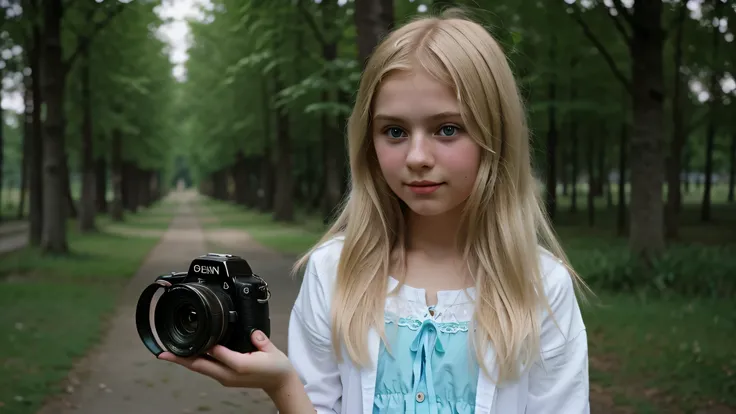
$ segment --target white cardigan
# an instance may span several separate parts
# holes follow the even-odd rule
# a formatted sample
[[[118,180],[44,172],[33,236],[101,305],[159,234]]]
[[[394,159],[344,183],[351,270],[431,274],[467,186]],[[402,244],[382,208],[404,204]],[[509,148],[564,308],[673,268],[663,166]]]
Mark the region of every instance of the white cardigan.
[[[545,290],[554,314],[555,321],[545,312],[542,316],[541,343],[543,363],[537,363],[516,382],[498,387],[480,370],[477,386],[475,414],[586,414],[590,412],[589,397],[587,339],[585,328],[568,271],[547,253],[541,253],[540,260],[544,277]],[[369,333],[369,347],[373,363],[371,367],[362,369],[352,364],[345,350],[342,364],[337,362],[333,351],[331,337],[330,305],[336,278],[336,269],[342,247],[342,237],[326,243],[313,253],[307,265],[301,288],[291,313],[288,336],[288,356],[305,386],[306,391],[318,413],[372,414],[376,376],[376,364],[380,343],[379,335],[373,330]],[[485,362],[492,362],[494,357],[493,349],[488,349]]]

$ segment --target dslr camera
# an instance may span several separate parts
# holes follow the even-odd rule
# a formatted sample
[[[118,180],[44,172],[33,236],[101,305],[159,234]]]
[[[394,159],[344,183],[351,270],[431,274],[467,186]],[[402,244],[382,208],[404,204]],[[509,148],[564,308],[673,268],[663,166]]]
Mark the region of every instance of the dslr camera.
[[[270,292],[264,279],[254,274],[246,259],[230,254],[209,253],[192,260],[187,272],[175,272],[157,277],[153,283],[144,289],[138,301],[136,311],[136,324],[138,333],[146,348],[157,356],[166,350],[182,358],[203,354],[218,343],[234,351],[245,353],[257,351],[250,338],[253,330],[260,330],[270,337],[270,326],[269,307]]]

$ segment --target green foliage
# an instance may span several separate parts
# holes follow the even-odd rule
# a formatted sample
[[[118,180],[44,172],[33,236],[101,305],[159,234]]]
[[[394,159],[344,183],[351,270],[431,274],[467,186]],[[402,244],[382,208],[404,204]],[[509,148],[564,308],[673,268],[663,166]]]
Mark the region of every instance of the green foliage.
[[[119,290],[135,272],[157,240],[118,236],[102,233],[81,237],[71,227],[70,246],[75,255],[67,257],[49,257],[32,248],[4,255],[0,264],[0,301],[5,309],[0,315],[0,326],[4,326],[0,341],[0,351],[4,357],[0,368],[0,400],[3,410],[13,413],[32,413],[38,410],[50,395],[61,391],[56,388],[67,375],[76,360],[84,355],[89,348],[99,341],[105,318],[113,310]]]
[[[575,268],[594,289],[601,289],[613,292],[633,293],[650,296],[677,296],[689,298],[736,298],[736,249],[733,245],[711,246],[693,244],[670,246],[665,254],[650,263],[646,263],[631,254],[629,250],[621,246],[603,246],[597,248],[574,250],[570,255]]]
[[[3,159],[2,172],[3,182],[1,188],[18,187],[20,180],[23,151],[22,146],[22,125],[19,124],[21,118],[14,114],[6,112],[3,115],[4,123],[0,125],[3,129]],[[2,199],[3,204],[8,200]]]
[[[634,295],[600,292],[600,296],[582,309],[589,341],[591,403],[609,394],[612,398],[611,405],[617,407],[599,412],[672,413],[717,412],[721,410],[705,408],[710,404],[725,404],[732,407],[736,404],[736,361],[733,344],[733,333],[736,329],[736,313],[731,300],[638,297]]]
[[[75,3],[66,9],[62,30],[64,56],[67,68],[65,109],[67,146],[72,170],[79,168],[83,116],[82,79],[84,67],[90,67],[91,116],[93,123],[93,148],[95,156],[109,158],[111,138],[117,130],[123,138],[123,160],[131,162],[144,169],[168,170],[174,161],[170,154],[171,142],[175,135],[176,121],[171,111],[176,85],[172,73],[172,65],[166,52],[168,45],[156,36],[156,30],[163,23],[153,10],[158,2],[147,1],[121,2],[109,0],[95,3]],[[84,53],[85,44],[89,47],[88,53]]]
[[[315,146],[320,138],[320,130],[314,127],[325,113],[334,119],[346,117],[351,107],[337,98],[338,90],[351,97],[357,87],[359,72],[349,14],[350,5],[337,8],[333,26],[327,26],[322,17],[323,5],[306,2],[296,7],[292,4],[273,2],[218,0],[206,14],[205,22],[190,21],[193,41],[187,66],[187,80],[182,86],[182,97],[179,109],[188,119],[183,128],[188,162],[194,168],[196,177],[200,178],[232,165],[238,152],[247,157],[262,155],[274,141],[276,132],[275,115],[281,111],[286,111],[292,131],[303,131],[297,140],[292,139],[294,150]],[[318,39],[329,41],[338,40],[338,58],[330,62],[324,61]]]

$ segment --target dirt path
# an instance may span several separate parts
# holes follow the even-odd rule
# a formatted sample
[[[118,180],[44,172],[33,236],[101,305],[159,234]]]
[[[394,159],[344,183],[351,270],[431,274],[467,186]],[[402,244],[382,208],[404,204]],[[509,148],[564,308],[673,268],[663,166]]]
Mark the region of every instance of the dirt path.
[[[214,412],[219,414],[268,413],[276,412],[269,399],[260,391],[252,391],[229,389],[206,377],[192,373],[177,365],[158,360],[144,348],[135,329],[134,310],[139,294],[157,275],[176,270],[184,270],[194,257],[213,250],[241,255],[249,261],[254,271],[268,280],[272,293],[271,310],[273,341],[285,351],[288,316],[300,283],[289,278],[288,272],[293,260],[269,251],[241,237],[210,235],[210,239],[219,241],[217,248],[208,243],[192,207],[193,194],[185,193],[176,196],[180,203],[180,211],[158,245],[154,248],[122,294],[118,310],[111,320],[107,333],[97,348],[86,358],[79,362],[69,377],[68,392],[48,403],[38,414],[146,414]]]
[[[17,250],[25,246],[28,242],[28,224],[24,221],[14,221],[0,224],[0,254],[7,253]]]
[[[175,270],[184,270],[192,258],[207,252],[231,253],[239,255],[249,261],[254,271],[267,280],[272,291],[271,308],[272,339],[284,351],[287,346],[288,316],[300,284],[288,276],[294,258],[282,256],[259,245],[245,232],[233,230],[202,231],[195,207],[196,195],[192,193],[180,193],[172,196],[179,204],[179,211],[171,225],[122,294],[118,310],[111,320],[107,333],[97,348],[86,358],[80,361],[69,376],[66,393],[53,399],[37,414],[178,414],[183,413],[256,414],[276,412],[271,403],[263,392],[228,389],[207,378],[190,372],[179,366],[155,359],[143,346],[135,330],[134,308],[140,293],[157,275]],[[612,397],[599,387],[591,386],[591,412],[599,414],[627,414],[634,411],[628,409],[615,409]],[[140,231],[153,238],[157,231]]]

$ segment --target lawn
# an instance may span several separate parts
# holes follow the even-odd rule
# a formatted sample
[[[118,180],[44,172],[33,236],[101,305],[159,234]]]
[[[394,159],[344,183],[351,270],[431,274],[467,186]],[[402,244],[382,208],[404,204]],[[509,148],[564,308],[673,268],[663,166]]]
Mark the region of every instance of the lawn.
[[[638,269],[625,267],[622,261],[626,256],[626,239],[615,237],[615,209],[605,208],[605,200],[597,200],[596,226],[590,227],[586,223],[584,192],[579,200],[579,213],[569,213],[569,198],[561,198],[558,233],[574,266],[588,282],[610,288],[595,287],[595,296],[582,308],[589,333],[591,397],[602,411],[606,406],[613,412],[659,413],[690,412],[713,405],[736,410],[736,308],[731,297],[719,297],[719,284],[710,290],[706,289],[710,279],[719,276],[723,280],[734,276],[730,269],[736,270],[736,205],[714,204],[713,223],[700,224],[698,205],[687,205],[682,214],[681,241],[672,245],[673,253],[650,274],[638,274]],[[275,223],[268,214],[250,211],[236,205],[207,199],[198,206],[206,228],[239,228],[247,231],[260,243],[275,250],[295,254],[302,253],[318,239],[324,228],[319,220],[300,213],[293,224]],[[636,284],[657,286],[661,279],[686,292],[696,289],[713,293],[708,296],[703,294],[687,296],[660,292],[651,287],[626,293],[615,293],[613,278],[629,280]],[[726,283],[733,290],[734,282],[730,279]]]
[[[102,227],[109,225],[117,225],[121,224],[127,227],[131,228],[149,230],[164,230],[168,229],[176,211],[174,206],[167,200],[162,200],[149,208],[140,210],[136,213],[125,212],[124,217],[124,222],[120,223],[116,223],[112,221],[109,214],[98,216],[97,224]]]
[[[632,406],[636,413],[678,412],[675,407],[690,413],[713,402],[736,407],[736,352],[734,348],[734,334],[736,330],[736,308],[727,300],[713,301],[698,299],[666,299],[648,300],[629,295],[619,295],[600,293],[596,303],[584,307],[584,317],[589,333],[591,387],[609,394],[617,406]]]
[[[114,308],[121,289],[138,268],[157,240],[150,238],[122,237],[102,232],[88,235],[79,235],[74,222],[69,223],[69,244],[72,254],[67,257],[51,257],[42,255],[38,250],[29,248],[0,256],[0,301],[2,308],[0,315],[0,413],[13,414],[26,414],[35,413],[48,395],[60,392],[59,385],[77,359],[85,354],[100,338],[106,318]],[[148,220],[157,214],[147,212],[141,215],[141,220]],[[132,215],[127,223],[140,223]],[[106,218],[101,218],[98,224],[104,224]],[[158,212],[164,218],[163,209]]]

